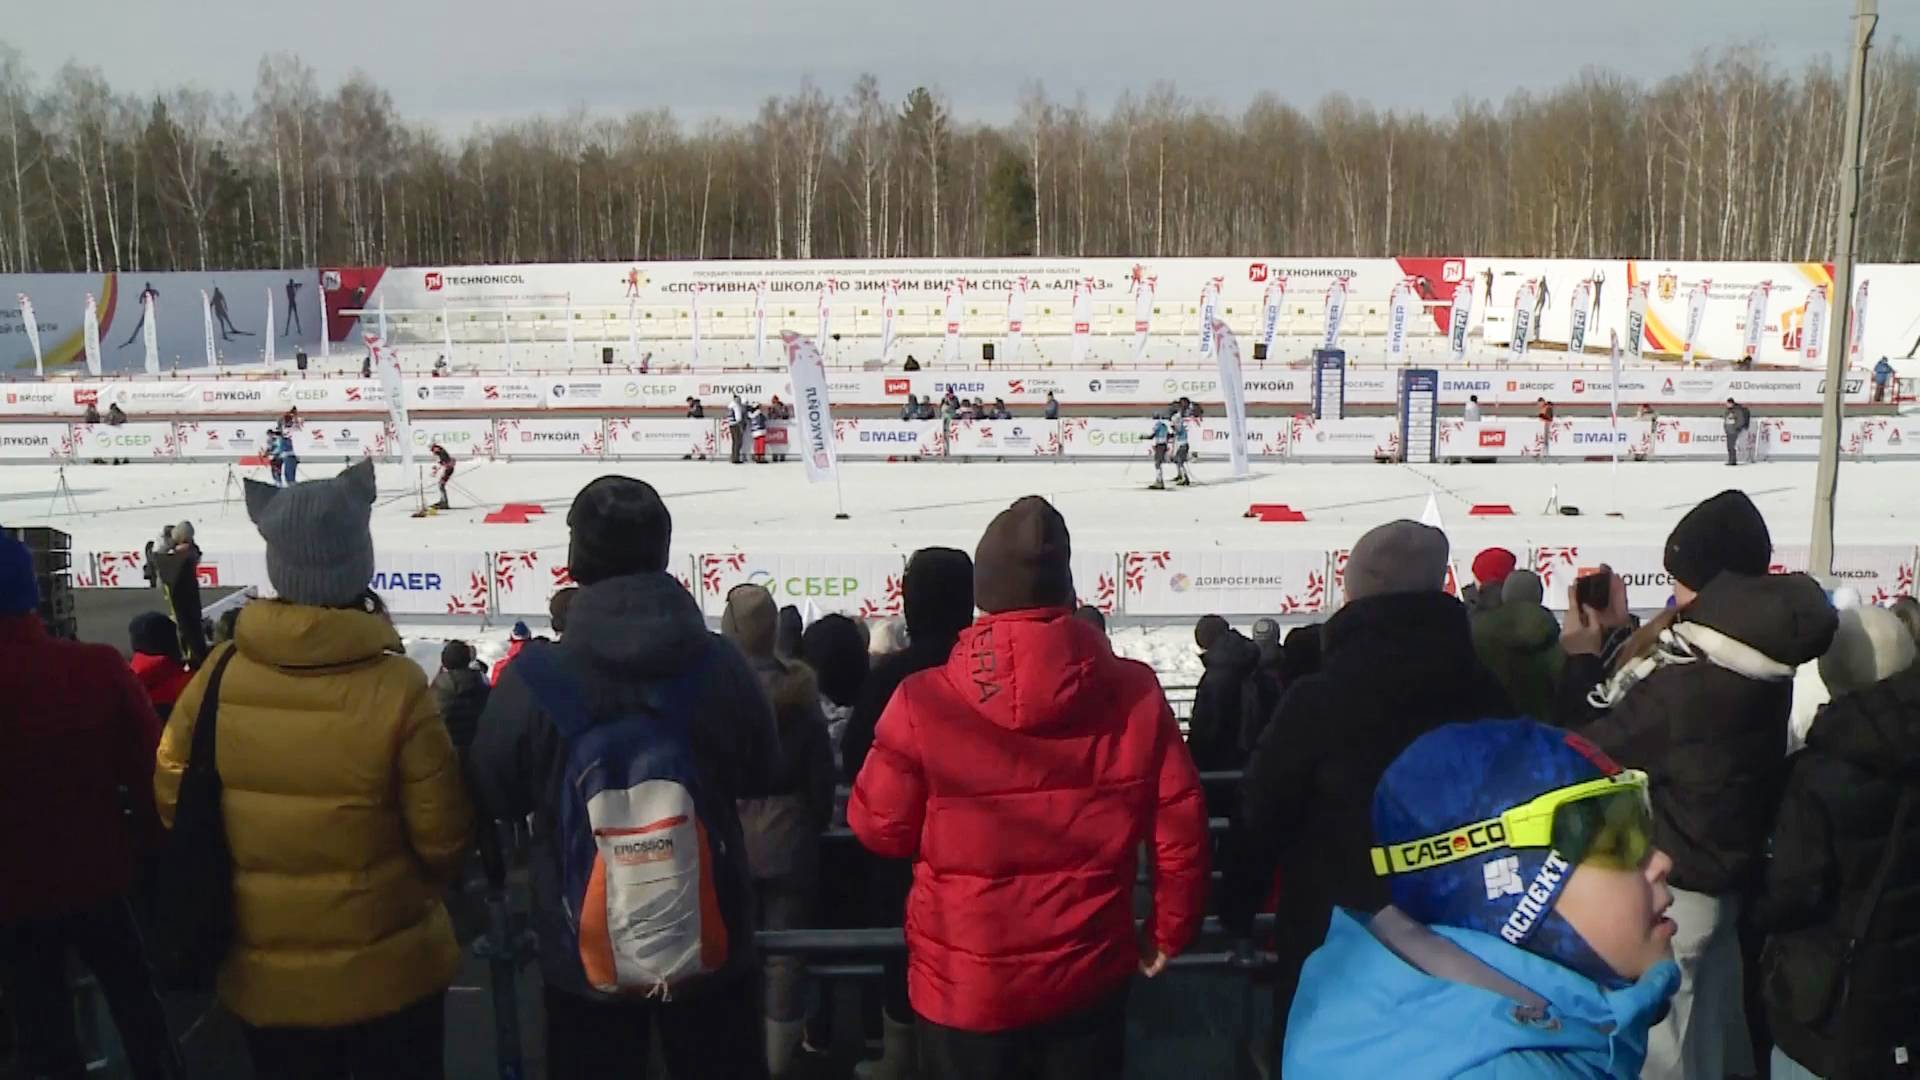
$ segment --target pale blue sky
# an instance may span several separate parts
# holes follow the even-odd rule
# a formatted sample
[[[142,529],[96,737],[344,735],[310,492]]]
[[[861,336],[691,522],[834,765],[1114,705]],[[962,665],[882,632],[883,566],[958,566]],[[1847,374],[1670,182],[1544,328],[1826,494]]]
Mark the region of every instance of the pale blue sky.
[[[1056,100],[1081,94],[1102,113],[1123,90],[1170,80],[1188,97],[1236,110],[1262,90],[1304,106],[1336,91],[1384,108],[1446,112],[1461,95],[1498,101],[1516,89],[1548,89],[1591,64],[1647,81],[1685,68],[1697,53],[1731,41],[1759,43],[1780,67],[1794,71],[1818,56],[1839,57],[1853,0],[1211,0],[1107,0],[1103,3],[991,0],[939,4],[866,0],[738,0],[690,4],[680,0],[387,0],[377,5],[208,0],[157,6],[146,0],[94,0],[78,23],[72,7],[29,1],[0,31],[42,80],[70,58],[102,67],[117,88],[147,90],[188,80],[248,98],[262,52],[291,48],[313,65],[327,88],[358,66],[389,90],[404,113],[457,133],[477,121],[585,107],[596,113],[668,105],[685,118],[749,116],[767,94],[788,92],[809,75],[830,94],[841,96],[860,72],[873,71],[890,101],[922,82],[946,92],[962,119],[1002,121],[1014,114],[1023,82],[1039,78]],[[1882,0],[1881,42],[1920,35],[1920,2]]]

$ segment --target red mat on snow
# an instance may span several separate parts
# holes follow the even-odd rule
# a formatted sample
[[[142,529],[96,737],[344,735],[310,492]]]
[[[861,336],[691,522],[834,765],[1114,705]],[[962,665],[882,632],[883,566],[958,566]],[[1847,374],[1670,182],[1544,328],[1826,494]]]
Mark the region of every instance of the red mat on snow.
[[[1304,522],[1308,520],[1305,514],[1292,508],[1286,504],[1252,504],[1244,516],[1256,519],[1264,523]]]

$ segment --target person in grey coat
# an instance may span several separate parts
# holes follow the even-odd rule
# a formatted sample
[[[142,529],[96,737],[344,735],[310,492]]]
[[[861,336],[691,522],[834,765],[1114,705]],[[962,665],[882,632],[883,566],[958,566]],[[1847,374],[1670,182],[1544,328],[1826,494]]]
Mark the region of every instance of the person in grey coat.
[[[820,837],[831,821],[836,776],[831,742],[814,672],[804,664],[778,655],[775,646],[780,612],[768,589],[751,584],[736,586],[727,596],[721,634],[738,647],[773,705],[784,763],[767,794],[738,802],[760,928],[771,930],[815,927],[820,868]],[[803,956],[770,954],[762,960],[768,1070],[776,1079],[787,1072],[803,1039],[808,997]]]

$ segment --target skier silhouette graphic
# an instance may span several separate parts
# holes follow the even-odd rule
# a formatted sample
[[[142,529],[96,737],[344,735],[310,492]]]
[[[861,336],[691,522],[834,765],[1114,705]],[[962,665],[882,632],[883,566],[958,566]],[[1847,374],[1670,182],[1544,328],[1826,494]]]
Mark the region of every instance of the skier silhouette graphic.
[[[138,301],[140,315],[129,336],[118,348],[125,348],[140,336],[146,317],[146,304],[149,299],[153,299],[157,305],[158,292],[149,280],[139,295]]]

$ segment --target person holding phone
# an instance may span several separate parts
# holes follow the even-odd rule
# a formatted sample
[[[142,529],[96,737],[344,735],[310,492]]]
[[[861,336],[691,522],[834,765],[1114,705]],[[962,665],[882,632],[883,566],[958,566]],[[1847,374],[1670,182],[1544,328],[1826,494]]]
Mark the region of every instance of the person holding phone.
[[[1769,574],[1772,552],[1768,525],[1746,494],[1729,490],[1700,503],[1681,520],[1667,540],[1664,563],[1673,581],[1675,604],[1630,634],[1608,662],[1602,658],[1610,636],[1629,625],[1626,583],[1608,570],[1569,586],[1569,613],[1560,641],[1567,655],[1556,708],[1557,719],[1627,767],[1649,774],[1655,846],[1672,855],[1674,947],[1683,978],[1668,1019],[1653,1031],[1644,1076],[1650,1078],[1754,1075],[1744,1007],[1742,960],[1736,925],[1764,870],[1768,831],[1782,791],[1794,669],[1828,651],[1838,620],[1819,582],[1804,574]]]

